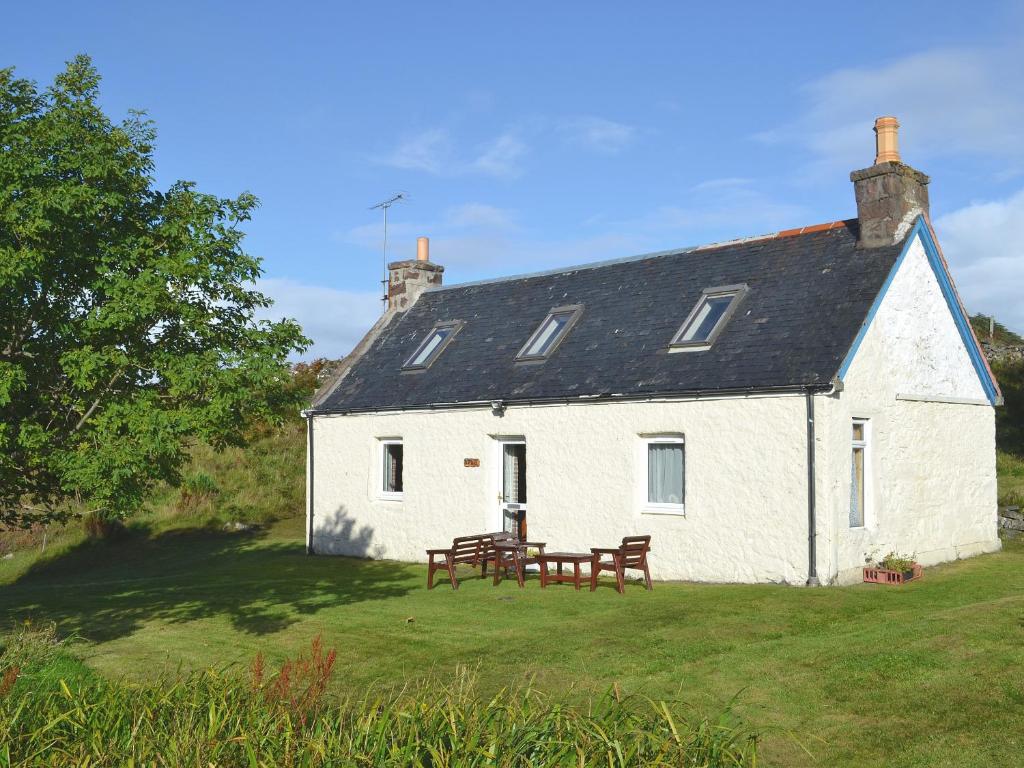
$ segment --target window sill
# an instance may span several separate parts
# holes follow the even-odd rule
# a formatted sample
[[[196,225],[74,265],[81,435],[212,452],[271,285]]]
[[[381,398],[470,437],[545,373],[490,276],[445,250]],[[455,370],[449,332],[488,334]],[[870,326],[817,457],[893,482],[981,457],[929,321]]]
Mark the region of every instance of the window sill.
[[[680,345],[670,345],[668,352],[672,354],[688,352],[705,351],[711,348],[711,343],[694,343],[696,344]]]
[[[661,505],[657,506],[651,505],[641,507],[641,514],[648,515],[663,515],[685,517],[685,507],[681,505]]]
[[[380,501],[400,502],[404,500],[404,493],[386,493],[382,492],[377,495],[377,499]]]

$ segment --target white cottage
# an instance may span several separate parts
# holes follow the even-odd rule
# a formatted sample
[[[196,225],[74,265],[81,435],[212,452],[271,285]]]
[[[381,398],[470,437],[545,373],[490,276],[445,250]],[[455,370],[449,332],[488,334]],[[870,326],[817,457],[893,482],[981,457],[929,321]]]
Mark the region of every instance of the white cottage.
[[[994,420],[1001,395],[971,329],[928,220],[927,176],[899,162],[895,118],[878,119],[876,164],[853,174],[858,218],[727,242],[523,276],[441,287],[442,267],[429,261],[424,238],[416,260],[390,263],[389,307],[305,413],[308,421],[308,551],[423,562],[424,551],[464,534],[526,528],[551,549],[577,551],[616,544],[624,535],[651,533],[654,578],[727,582],[842,583],[855,580],[869,553],[911,552],[925,565],[997,550]]]

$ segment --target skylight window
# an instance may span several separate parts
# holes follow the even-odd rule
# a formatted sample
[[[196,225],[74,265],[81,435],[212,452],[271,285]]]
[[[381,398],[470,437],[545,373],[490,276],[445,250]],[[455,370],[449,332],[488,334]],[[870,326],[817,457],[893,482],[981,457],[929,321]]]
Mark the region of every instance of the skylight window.
[[[747,285],[735,285],[706,289],[696,305],[671,342],[671,347],[677,350],[692,349],[708,349],[721,332],[734,312],[739,302],[748,290]]]
[[[462,327],[462,322],[457,322],[442,323],[435,326],[402,368],[416,370],[428,368],[438,357]]]
[[[554,308],[535,331],[517,355],[517,360],[542,360],[548,358],[578,319],[582,309],[581,305]]]

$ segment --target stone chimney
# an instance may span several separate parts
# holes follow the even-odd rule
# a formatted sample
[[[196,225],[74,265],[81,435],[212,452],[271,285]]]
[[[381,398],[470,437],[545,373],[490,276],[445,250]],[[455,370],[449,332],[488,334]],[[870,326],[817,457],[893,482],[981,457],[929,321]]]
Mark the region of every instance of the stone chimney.
[[[901,162],[898,146],[898,120],[894,117],[880,117],[875,120],[876,154],[874,165],[868,168],[851,172],[850,177],[855,187],[859,226],[858,247],[867,248],[887,246],[901,241],[918,215],[929,215],[928,185],[930,180],[928,176]]]
[[[444,267],[429,261],[429,239],[420,236],[417,240],[417,256],[415,260],[405,260],[388,263],[389,276],[388,285],[388,312],[403,312],[413,305],[420,294],[427,288],[441,285]]]

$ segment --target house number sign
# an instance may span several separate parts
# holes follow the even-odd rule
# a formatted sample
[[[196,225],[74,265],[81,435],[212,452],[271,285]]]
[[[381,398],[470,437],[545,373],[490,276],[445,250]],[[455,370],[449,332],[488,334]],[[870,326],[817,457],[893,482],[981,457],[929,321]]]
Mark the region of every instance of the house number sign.
[[[464,458],[464,467],[471,468],[475,468],[480,466],[480,458]]]

